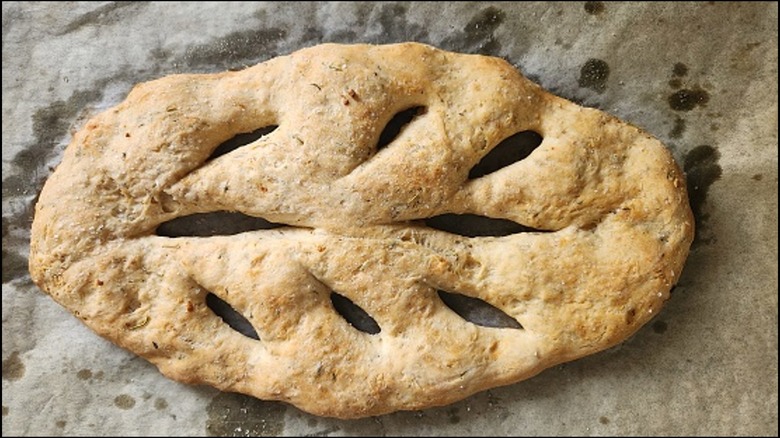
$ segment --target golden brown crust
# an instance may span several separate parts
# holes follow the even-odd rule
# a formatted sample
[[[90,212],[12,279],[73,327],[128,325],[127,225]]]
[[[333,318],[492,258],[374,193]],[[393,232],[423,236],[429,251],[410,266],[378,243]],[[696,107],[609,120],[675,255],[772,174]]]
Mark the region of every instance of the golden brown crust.
[[[41,193],[32,230],[30,268],[34,282],[98,333],[153,362],[170,378],[287,402],[315,414],[347,418],[442,405],[485,389],[525,379],[548,367],[608,348],[631,335],[660,309],[679,276],[693,236],[693,222],[682,175],[665,147],[645,132],[594,109],[583,108],[543,91],[499,58],[450,53],[417,43],[389,45],[322,45],[274,59],[242,71],[208,75],[175,75],[138,85],[122,104],[93,118],[75,137]],[[155,227],[171,218],[218,210],[235,210],[291,226],[209,238],[155,236]],[[485,215],[555,232],[467,238],[408,222],[449,212]],[[469,170],[500,141],[525,129],[539,132],[545,140],[528,158],[480,178],[468,179]],[[462,319],[438,298],[437,288],[481,298],[521,322],[523,329],[481,327]],[[204,304],[207,290],[228,301],[251,321],[261,340],[250,339],[231,329]],[[332,289],[352,300],[376,320],[382,331],[373,335],[356,330],[334,310],[329,299]],[[396,112],[415,106],[426,107],[388,147],[375,151],[380,131]],[[235,134],[275,124],[278,129],[252,144],[203,164],[216,147]]]

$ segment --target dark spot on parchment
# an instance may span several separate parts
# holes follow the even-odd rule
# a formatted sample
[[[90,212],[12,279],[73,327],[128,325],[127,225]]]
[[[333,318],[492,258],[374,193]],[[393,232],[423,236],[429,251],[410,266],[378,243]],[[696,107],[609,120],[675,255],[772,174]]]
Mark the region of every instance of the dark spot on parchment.
[[[304,435],[304,437],[325,437],[330,436],[330,434],[341,430],[341,426],[332,426],[325,429]],[[371,434],[365,433],[367,434],[361,434],[356,436],[384,436],[387,434]]]
[[[599,419],[599,423],[603,425],[606,425],[610,423],[610,421],[607,417],[603,416],[602,415]]]
[[[580,75],[578,83],[580,87],[593,89],[599,93],[605,92],[607,80],[610,72],[608,64],[604,61],[599,59],[591,58],[581,67]]]
[[[288,31],[278,28],[261,28],[233,32],[205,44],[195,46],[187,49],[181,60],[182,63],[194,68],[212,67],[216,70],[235,70],[254,65],[278,55],[276,48],[279,42],[286,37]]]
[[[317,419],[315,418],[309,418],[308,417],[307,422],[308,427],[315,427],[318,423]]]
[[[689,70],[687,66],[684,64],[679,62],[674,64],[673,69],[673,74],[678,77],[682,77],[687,75]]]
[[[670,80],[669,79],[668,85],[673,89],[679,89],[681,86],[682,88],[682,80],[679,78],[674,78]]]
[[[87,369],[81,369],[81,370],[77,372],[77,377],[82,380],[89,380],[93,375],[91,370]]]
[[[605,6],[603,2],[599,1],[587,1],[584,5],[585,12],[592,15],[596,15],[600,14],[605,11]]]
[[[67,101],[60,100],[53,102],[48,106],[37,110],[32,117],[35,140],[14,156],[12,163],[18,166],[25,178],[12,181],[8,178],[3,181],[3,197],[10,196],[24,196],[33,194],[39,191],[44,179],[48,176],[48,172],[44,171],[44,164],[54,151],[58,143],[65,135],[76,117],[88,103],[98,100],[102,93],[95,90],[75,91]],[[6,181],[13,184],[6,188]]]
[[[685,89],[679,90],[669,96],[668,99],[669,106],[674,110],[679,111],[688,111],[692,110],[698,106],[706,106],[710,98],[709,93],[700,87],[696,86],[691,89]]]
[[[359,42],[357,34],[354,30],[348,29],[335,30],[326,37],[321,29],[314,27],[307,27],[300,39],[303,46],[307,46],[329,42],[345,44]]]
[[[331,42],[344,43],[344,44],[357,42],[357,36],[355,32],[351,30],[341,30],[333,32],[328,38],[328,41]]]
[[[65,420],[57,420],[55,423],[56,427],[60,428],[61,429],[65,427],[67,423]]]
[[[19,175],[13,175],[3,179],[2,182],[2,195],[4,199],[6,198],[24,196],[31,194],[31,191],[36,188],[31,180],[33,175],[28,174],[26,171]]]
[[[694,243],[711,243],[713,238],[704,233],[709,216],[705,209],[707,202],[707,194],[711,185],[721,177],[722,169],[718,162],[720,154],[716,149],[709,145],[700,145],[688,152],[684,160],[684,170],[686,174],[687,185],[691,209],[694,215],[697,229]]]
[[[657,334],[662,334],[666,332],[668,327],[667,323],[663,321],[657,321],[653,323],[652,327],[653,331]]]
[[[531,81],[537,84],[541,85],[542,83],[542,79],[539,75],[532,73],[528,72],[530,73],[525,73],[525,77]]]
[[[507,15],[501,10],[492,6],[483,9],[479,12],[466,24],[461,32],[444,39],[441,44],[443,48],[457,52],[474,53],[496,56],[500,56],[501,46],[499,41],[495,38],[494,33],[504,21]]]
[[[451,408],[446,411],[446,415],[450,424],[457,424],[461,421],[461,417],[457,414],[459,414],[459,409],[457,408]]]
[[[169,407],[168,406],[168,401],[164,398],[159,397],[155,399],[154,405],[155,409],[160,410],[164,410]]]
[[[489,391],[486,391],[486,400],[489,407],[500,407],[500,406],[502,399],[494,394],[491,390],[487,390]]]
[[[120,21],[122,17],[117,11],[124,8],[131,7],[137,9],[145,6],[151,2],[137,1],[115,1],[104,5],[82,15],[64,26],[60,31],[55,33],[55,35],[63,35],[76,30],[86,25],[92,25],[101,26],[115,23]]]
[[[686,124],[684,119],[678,117],[675,121],[672,129],[669,134],[670,137],[675,138],[680,138],[685,131],[686,128]]]
[[[114,404],[121,409],[128,410],[133,408],[136,404],[136,400],[131,396],[126,394],[122,394],[114,398]]]
[[[14,252],[3,249],[2,252],[2,282],[6,283],[16,279],[25,277],[28,273],[28,259]],[[4,237],[3,242],[4,247],[6,242]]]
[[[9,409],[8,407],[3,405],[2,408],[2,416],[4,417],[8,415],[9,413]]]
[[[2,365],[2,376],[3,380],[15,381],[21,379],[25,373],[25,366],[20,357],[18,351],[13,351],[7,359],[3,360]]]
[[[277,436],[283,431],[285,423],[284,416],[287,407],[281,403],[261,400],[241,394],[231,393],[220,393],[214,397],[207,407],[208,418],[206,422],[206,434],[210,436]]]
[[[763,178],[763,174],[757,173],[759,174],[754,174],[751,178],[756,181],[761,181]]]
[[[324,35],[322,31],[316,27],[310,26],[306,27],[301,38],[301,42],[305,44],[318,44],[323,42]]]
[[[491,6],[481,11],[474,17],[467,24],[464,28],[464,32],[469,40],[482,42],[478,52],[485,54],[497,54],[500,45],[495,39],[493,34],[498,27],[502,24],[506,17],[505,13],[501,10]]]
[[[406,6],[398,4],[383,4],[378,13],[376,20],[379,24],[380,32],[369,37],[368,41],[376,44],[381,43],[411,41],[424,42],[428,42],[429,39],[427,30],[421,25],[410,23],[407,19],[407,10]]]

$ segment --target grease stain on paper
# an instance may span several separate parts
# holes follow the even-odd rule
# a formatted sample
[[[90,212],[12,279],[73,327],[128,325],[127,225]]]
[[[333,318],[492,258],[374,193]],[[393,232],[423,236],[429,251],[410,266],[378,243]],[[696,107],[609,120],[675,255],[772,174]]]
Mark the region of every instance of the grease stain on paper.
[[[114,398],[114,404],[121,409],[126,410],[132,409],[135,406],[136,402],[135,398],[127,394],[121,394]]]
[[[605,6],[604,2],[600,1],[587,1],[584,5],[585,12],[591,15],[599,15],[605,11]]]
[[[260,400],[249,396],[233,393],[220,393],[214,397],[207,407],[208,418],[206,422],[206,434],[210,436],[277,436],[283,432],[285,424],[284,414],[287,406],[278,402]]]
[[[585,64],[581,68],[578,83],[581,88],[588,88],[600,93],[604,92],[607,86],[607,82],[610,72],[609,65],[601,59],[592,58],[587,60]]]
[[[696,228],[696,235],[693,243],[714,243],[714,237],[707,234],[706,229],[709,213],[706,208],[707,204],[707,197],[710,186],[722,176],[722,169],[718,162],[720,155],[719,151],[710,145],[700,145],[689,151],[684,158],[684,169],[686,176],[690,205],[695,218]]]
[[[709,93],[705,90],[698,86],[679,90],[669,95],[668,100],[669,106],[676,111],[690,111],[700,106],[706,106],[710,99]]]
[[[10,354],[8,358],[2,361],[2,376],[3,380],[15,381],[21,379],[25,374],[25,366],[21,359],[18,351],[15,351]]]

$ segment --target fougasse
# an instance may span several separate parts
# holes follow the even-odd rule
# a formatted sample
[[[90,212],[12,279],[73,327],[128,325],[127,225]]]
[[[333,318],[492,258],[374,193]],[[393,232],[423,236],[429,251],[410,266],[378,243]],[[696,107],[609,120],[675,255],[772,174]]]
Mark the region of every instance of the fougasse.
[[[603,350],[628,338],[660,310],[679,277],[693,237],[694,227],[682,174],[665,146],[646,132],[595,109],[584,108],[544,91],[500,58],[448,52],[415,42],[390,45],[319,45],[239,71],[214,74],[173,75],[135,86],[125,101],[88,121],[76,134],[39,196],[32,229],[30,268],[34,282],[97,333],[153,363],[169,378],[288,403],[321,416],[354,418],[449,404],[486,389],[530,378],[548,367]],[[208,214],[238,214],[268,225],[211,235],[171,231],[171,223]],[[493,153],[519,134],[538,140],[528,152],[503,151],[517,159],[503,165]],[[240,147],[221,148],[231,137],[263,129],[264,135]],[[216,309],[219,304],[235,312],[247,327],[240,330]]]

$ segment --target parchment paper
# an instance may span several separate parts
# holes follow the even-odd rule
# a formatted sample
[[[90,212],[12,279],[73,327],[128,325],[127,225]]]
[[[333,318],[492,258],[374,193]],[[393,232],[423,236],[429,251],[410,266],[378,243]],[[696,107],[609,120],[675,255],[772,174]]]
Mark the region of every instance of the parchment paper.
[[[777,3],[363,3],[185,3],[115,2],[3,3],[2,160],[3,201],[2,370],[2,435],[362,435],[699,434],[778,435],[777,253]],[[446,49],[504,57],[544,87],[568,99],[609,112],[649,131],[667,144],[686,171],[698,228],[697,238],[681,280],[663,311],[631,339],[611,350],[548,370],[531,380],[487,391],[447,407],[351,421],[317,418],[287,405],[175,383],[160,375],[155,367],[97,336],[33,285],[26,270],[32,207],[37,194],[71,136],[89,116],[121,101],[133,84],[177,72],[212,72],[239,68],[322,42],[388,43],[417,40]]]

